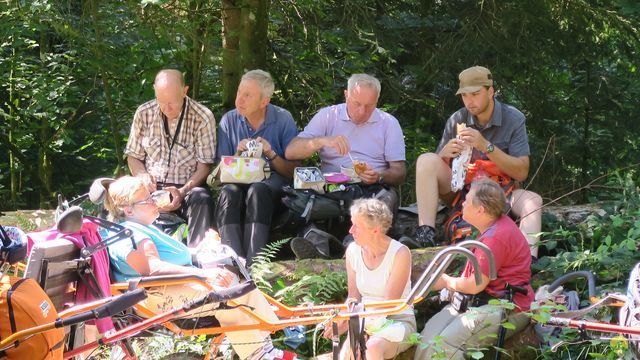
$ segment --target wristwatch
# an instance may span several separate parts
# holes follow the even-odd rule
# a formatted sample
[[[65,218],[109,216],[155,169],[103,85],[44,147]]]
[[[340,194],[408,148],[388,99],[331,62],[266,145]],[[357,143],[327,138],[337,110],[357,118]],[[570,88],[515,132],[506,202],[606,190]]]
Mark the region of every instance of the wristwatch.
[[[384,182],[383,173],[381,173],[379,174],[378,183],[380,184],[384,184]]]
[[[494,150],[495,149],[493,144],[492,143],[488,143],[488,145],[486,147],[486,153],[488,154],[493,152]]]
[[[272,150],[273,155],[270,158],[269,156],[265,154],[265,156],[268,161],[272,161],[277,157],[277,153],[276,152]]]

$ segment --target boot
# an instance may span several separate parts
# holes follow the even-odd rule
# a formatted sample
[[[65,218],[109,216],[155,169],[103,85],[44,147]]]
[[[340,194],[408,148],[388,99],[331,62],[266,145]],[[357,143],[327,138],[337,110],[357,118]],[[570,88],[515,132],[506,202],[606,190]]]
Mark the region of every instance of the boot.
[[[219,235],[220,233],[222,243],[231,247],[237,254],[240,257],[246,258],[246,254],[242,242],[243,236],[241,226],[240,224],[230,224],[228,225],[224,225],[219,227]]]

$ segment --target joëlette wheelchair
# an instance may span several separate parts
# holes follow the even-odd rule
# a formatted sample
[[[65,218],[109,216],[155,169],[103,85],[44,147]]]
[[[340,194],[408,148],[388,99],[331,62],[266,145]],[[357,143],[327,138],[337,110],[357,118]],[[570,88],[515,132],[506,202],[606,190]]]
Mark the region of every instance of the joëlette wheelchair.
[[[106,344],[123,340],[159,325],[180,336],[207,334],[222,334],[230,332],[255,329],[273,332],[293,325],[313,325],[348,320],[353,322],[365,317],[391,315],[402,311],[416,302],[420,301],[451,262],[454,255],[461,254],[469,258],[477,269],[477,261],[473,255],[466,247],[484,247],[482,243],[468,242],[445,249],[438,254],[416,284],[407,299],[362,304],[359,311],[350,313],[346,304],[290,307],[265,294],[264,295],[274,309],[279,321],[270,321],[260,316],[247,307],[234,301],[234,298],[256,288],[251,280],[243,281],[241,291],[234,287],[223,294],[219,291],[214,291],[205,279],[195,276],[170,276],[146,277],[131,283],[115,283],[110,286],[112,295],[120,294],[134,287],[147,289],[168,285],[198,283],[212,290],[206,299],[198,299],[168,313],[158,314],[141,304],[134,306],[139,317],[130,314],[128,318],[135,317],[134,322],[122,326],[114,333],[105,335],[100,342]],[[179,321],[170,322],[201,305],[212,302],[225,302],[228,307],[236,306],[252,318],[255,323],[231,327],[222,327],[217,324]],[[66,353],[65,358],[79,354],[95,346],[96,342],[80,346]],[[219,336],[212,340],[209,352],[206,358],[216,353],[223,338]],[[77,275],[88,274],[85,259],[77,259],[79,265],[85,269],[69,271]],[[66,245],[51,242],[52,250]],[[55,278],[50,273],[44,276],[51,281]],[[66,244],[67,249],[77,253],[77,249],[72,249]],[[334,342],[337,349],[339,339],[335,338]],[[48,266],[51,270],[52,261],[48,261]],[[245,273],[244,277],[249,280],[249,275]],[[46,280],[43,285],[48,288]],[[135,357],[129,352],[131,359]],[[475,281],[480,281],[479,276]]]
[[[204,278],[188,275],[144,277],[128,283],[109,283],[109,294],[119,295],[136,288],[149,289],[160,286],[197,283],[209,290],[208,294],[164,313],[157,313],[139,303],[134,306],[136,312],[115,318],[116,330],[105,334],[98,340],[82,345],[81,341],[70,345],[65,358],[72,357],[99,345],[120,342],[127,358],[136,358],[126,340],[160,325],[179,336],[207,334],[223,334],[236,331],[259,330],[272,332],[296,325],[311,325],[335,323],[342,320],[358,323],[361,318],[396,314],[422,300],[451,263],[455,255],[462,255],[467,257],[475,269],[475,282],[480,283],[481,277],[477,260],[469,248],[475,247],[486,253],[491,260],[491,279],[496,277],[492,253],[484,244],[474,241],[467,241],[445,249],[437,254],[417,282],[406,299],[365,303],[356,308],[343,304],[290,307],[263,293],[277,315],[278,321],[270,321],[256,313],[249,307],[233,299],[256,288],[245,268],[235,259],[236,268],[243,281],[239,286],[217,292]],[[27,267],[27,276],[34,277],[54,300],[56,305],[64,316],[70,316],[94,307],[94,302],[84,306],[76,306],[65,312],[64,307],[77,300],[78,287],[90,288],[97,299],[105,295],[94,273],[95,257],[115,241],[132,241],[130,230],[102,219],[83,215],[82,209],[68,205],[59,215],[56,230],[61,236],[55,240],[41,242],[34,245]],[[202,321],[173,321],[187,313],[212,301],[219,302],[225,307],[235,307],[249,316],[254,323],[230,327],[222,327],[214,322]],[[87,237],[80,235],[81,239],[74,244],[63,238],[84,232],[97,233],[99,227],[109,230],[113,235],[103,240],[96,234],[99,241],[84,244]],[[97,179],[86,196],[96,203],[101,203],[110,179]],[[211,342],[210,349],[205,358],[217,353],[224,336],[217,336]],[[338,353],[339,338],[334,338],[334,358]],[[362,326],[352,326],[352,332],[362,331]],[[350,337],[354,340],[361,337],[357,332]],[[352,351],[358,351],[358,346],[351,346]]]

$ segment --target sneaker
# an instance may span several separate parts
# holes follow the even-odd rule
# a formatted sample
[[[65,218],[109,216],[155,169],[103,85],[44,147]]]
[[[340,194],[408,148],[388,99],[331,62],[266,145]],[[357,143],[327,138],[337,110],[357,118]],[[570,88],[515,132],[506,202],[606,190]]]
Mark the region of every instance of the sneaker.
[[[269,352],[264,354],[262,358],[264,360],[297,360],[298,358],[297,354],[294,353],[289,351],[277,349],[278,348],[274,348]]]
[[[409,237],[404,236],[399,239],[399,241],[411,249],[430,247],[438,246],[435,241],[436,233],[434,228],[428,225],[420,225],[416,230],[415,236],[413,239]]]
[[[291,240],[290,246],[297,259],[313,259],[315,258],[330,259],[329,254],[325,254],[318,249],[311,241],[302,237],[296,237]]]

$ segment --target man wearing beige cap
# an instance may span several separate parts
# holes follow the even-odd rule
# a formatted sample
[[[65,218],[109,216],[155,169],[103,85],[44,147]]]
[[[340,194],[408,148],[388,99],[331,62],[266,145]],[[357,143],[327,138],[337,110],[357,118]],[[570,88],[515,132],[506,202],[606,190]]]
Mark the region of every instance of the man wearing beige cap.
[[[452,174],[452,160],[460,155],[466,147],[472,149],[470,163],[488,164],[497,169],[505,178],[520,182],[527,178],[529,170],[529,148],[524,115],[514,107],[501,103],[494,98],[494,84],[491,72],[486,67],[474,66],[459,73],[459,88],[455,95],[461,95],[465,107],[457,111],[447,120],[441,141],[435,153],[425,153],[418,158],[416,166],[416,191],[419,221],[415,239],[408,240],[409,245],[424,247],[435,244],[435,223],[439,197],[449,204],[454,200],[456,193],[451,190]],[[542,200],[538,194],[515,187],[509,199],[511,213],[520,220],[520,228],[528,239],[533,256],[537,257],[537,237],[541,229],[541,209]]]

